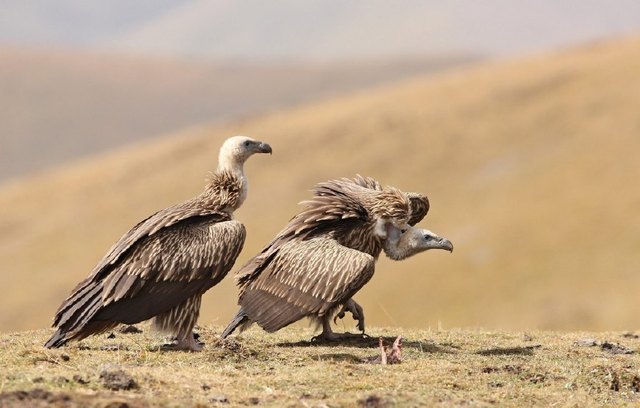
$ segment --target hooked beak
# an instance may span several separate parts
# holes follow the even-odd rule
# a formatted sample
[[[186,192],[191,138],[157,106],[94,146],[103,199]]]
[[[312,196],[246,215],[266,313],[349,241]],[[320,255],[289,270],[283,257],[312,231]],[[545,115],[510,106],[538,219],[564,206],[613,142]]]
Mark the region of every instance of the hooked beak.
[[[266,143],[262,142],[258,145],[258,152],[261,153],[267,153],[272,154],[272,149],[270,145]]]
[[[453,244],[448,239],[444,238],[439,238],[438,242],[434,248],[436,249],[440,249],[447,250],[450,252],[454,251],[453,250]]]

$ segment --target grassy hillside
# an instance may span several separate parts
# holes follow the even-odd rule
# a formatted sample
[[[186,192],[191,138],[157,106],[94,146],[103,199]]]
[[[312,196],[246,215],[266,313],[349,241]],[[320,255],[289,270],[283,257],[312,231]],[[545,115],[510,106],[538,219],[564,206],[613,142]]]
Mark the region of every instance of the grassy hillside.
[[[2,136],[0,154],[0,180],[44,168],[75,158],[180,129],[195,123],[227,120],[232,117],[242,117],[306,101],[348,92],[353,90],[441,69],[470,60],[462,57],[440,57],[371,62],[323,64],[215,62],[139,57],[124,55],[66,50],[26,49],[0,47],[0,132]]]
[[[201,337],[208,345],[202,353],[160,352],[154,350],[160,339],[150,337],[145,326],[143,334],[123,334],[118,331],[58,350],[45,350],[41,345],[49,333],[42,331],[0,335],[0,406],[106,407],[111,406],[147,407],[152,406],[224,406],[323,407],[458,406],[462,405],[519,407],[526,406],[615,406],[637,404],[640,390],[639,336],[629,333],[605,333],[503,332],[447,330],[422,331],[373,328],[370,339],[338,344],[310,344],[311,330],[287,329],[272,336],[255,329],[221,343],[217,339],[222,327],[200,329]],[[375,364],[379,356],[378,337],[382,337],[388,346],[398,334],[404,337],[400,364],[390,365]]]
[[[299,107],[224,126],[194,128],[157,142],[142,144],[4,186],[0,198],[0,287],[4,288],[0,303],[0,329],[43,328],[74,284],[85,276],[120,235],[149,213],[200,192],[206,172],[215,167],[218,146],[227,136],[244,133],[269,142],[274,148],[273,157],[254,157],[247,165],[250,195],[237,217],[247,225],[248,237],[239,264],[255,253],[284,225],[315,182],[360,173],[409,191],[429,193],[433,208],[421,225],[453,240],[455,253],[427,253],[400,263],[382,260],[372,281],[355,297],[366,309],[368,323],[381,326],[432,327],[482,326],[486,328],[624,330],[638,327],[638,249],[640,245],[640,192],[638,188],[640,140],[640,40],[630,39],[511,62],[502,62],[366,92],[328,102]],[[230,277],[205,295],[201,323],[226,324],[235,310],[235,288]]]

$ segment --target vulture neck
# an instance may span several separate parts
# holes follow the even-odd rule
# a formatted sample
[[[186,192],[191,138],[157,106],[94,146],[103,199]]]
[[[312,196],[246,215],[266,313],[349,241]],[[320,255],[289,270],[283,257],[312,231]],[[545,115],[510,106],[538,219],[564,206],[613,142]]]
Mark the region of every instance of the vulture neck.
[[[221,150],[219,155],[217,171],[220,172],[225,171],[230,173],[241,179],[245,179],[243,167],[245,161],[245,157],[237,154],[233,154],[224,150]]]
[[[236,205],[231,210],[235,210],[239,208],[247,197],[248,189],[248,183],[243,167],[245,158],[240,158],[234,155],[226,155],[221,151],[218,162],[217,173],[227,173],[232,175],[237,178],[241,185],[241,189],[240,196]]]
[[[394,260],[402,260],[407,258],[414,254],[408,238],[410,234],[403,234],[396,228],[389,228],[387,236],[383,246],[385,254],[390,258]]]

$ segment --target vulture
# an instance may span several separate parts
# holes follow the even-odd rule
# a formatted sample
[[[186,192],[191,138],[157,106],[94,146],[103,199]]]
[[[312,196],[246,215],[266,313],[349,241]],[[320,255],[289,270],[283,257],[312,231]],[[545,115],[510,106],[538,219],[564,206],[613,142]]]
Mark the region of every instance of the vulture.
[[[85,280],[81,281],[58,309],[52,325],[58,329],[45,344],[46,348],[59,347],[71,340],[78,340],[109,330],[122,323],[132,324],[153,318],[154,327],[174,337],[176,341],[167,348],[198,351],[203,347],[195,340],[192,330],[198,318],[202,294],[223,279],[233,265],[243,246],[246,233],[243,224],[233,219],[233,212],[240,207],[246,198],[248,185],[243,169],[244,162],[255,153],[271,153],[273,149],[267,144],[242,135],[226,139],[220,150],[217,170],[211,174],[204,191],[194,198],[157,212],[134,226],[113,246]]]
[[[428,249],[453,250],[451,242],[428,231],[413,227],[428,213],[429,203],[427,197],[417,193],[405,193],[393,187],[382,187],[375,179],[358,176],[352,180],[346,178],[320,183],[315,186],[312,199],[302,202],[305,206],[261,252],[246,263],[237,273],[237,282],[240,289],[239,300],[240,310],[222,334],[224,339],[240,326],[243,330],[254,322],[268,332],[274,332],[302,318],[309,317],[322,327],[322,333],[313,339],[331,341],[353,336],[349,333],[333,333],[330,323],[331,317],[338,311],[338,317],[343,317],[345,311],[351,312],[358,321],[358,328],[364,332],[364,318],[361,307],[351,298],[373,277],[375,261],[383,250],[391,259],[400,260]]]

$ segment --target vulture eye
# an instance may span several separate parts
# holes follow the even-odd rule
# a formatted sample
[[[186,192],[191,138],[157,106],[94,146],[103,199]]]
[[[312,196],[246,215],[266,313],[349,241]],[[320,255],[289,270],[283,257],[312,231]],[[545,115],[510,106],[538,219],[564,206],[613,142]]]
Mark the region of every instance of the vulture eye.
[[[251,141],[245,141],[244,144],[245,147],[249,147],[251,143],[249,142]]]
[[[429,241],[433,239],[433,236],[426,234],[424,236],[425,241]]]

